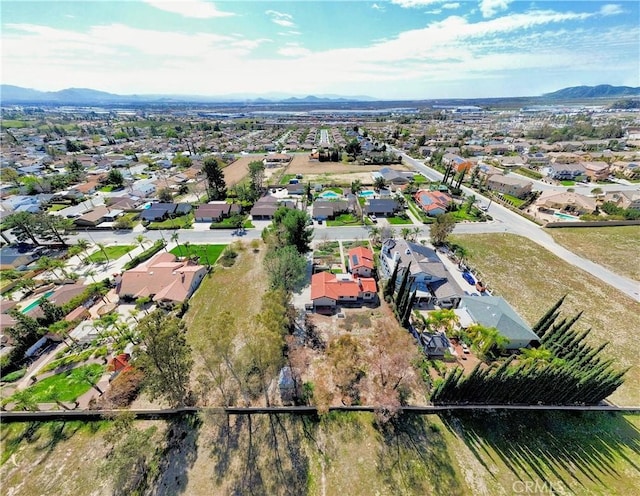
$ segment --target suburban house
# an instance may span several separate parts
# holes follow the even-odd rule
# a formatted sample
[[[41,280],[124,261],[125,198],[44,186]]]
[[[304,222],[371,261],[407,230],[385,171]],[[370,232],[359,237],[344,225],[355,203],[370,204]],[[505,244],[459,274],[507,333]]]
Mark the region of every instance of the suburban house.
[[[543,192],[536,201],[536,207],[541,208],[559,210],[575,215],[580,215],[593,213],[596,209],[596,198],[589,197],[573,192],[569,192],[548,190]]]
[[[640,161],[631,162],[621,161],[617,161],[612,164],[612,169],[623,174],[626,178],[631,179],[640,179]]]
[[[425,354],[430,357],[443,357],[447,354],[456,355],[455,349],[444,332],[439,332],[434,334],[429,334],[423,333],[419,335],[419,340]]]
[[[509,175],[494,174],[489,177],[486,184],[488,189],[494,191],[504,194],[510,195],[519,198],[524,198],[532,191],[532,182]]]
[[[375,279],[371,278],[362,278],[354,277],[350,274],[333,274],[330,272],[320,272],[312,276],[311,285],[311,298],[315,312],[333,312],[338,305],[360,306],[367,303],[372,304],[377,303],[377,287]]]
[[[375,266],[374,263],[374,256],[372,251],[368,248],[360,246],[361,247],[355,247],[350,249],[347,254],[349,271],[352,274],[361,277],[369,278],[373,276]]]
[[[113,222],[117,217],[123,213],[123,211],[118,209],[110,209],[103,205],[102,205],[82,215],[74,220],[75,224],[80,227],[95,227],[104,222]]]
[[[270,195],[263,196],[254,205],[250,212],[250,214],[253,220],[271,220],[279,207],[295,208],[295,203],[286,201],[282,202],[277,198]]]
[[[68,303],[72,300],[86,291],[87,287],[82,284],[66,284],[59,287],[48,297],[48,301],[58,306],[62,306]],[[44,317],[44,313],[40,306],[35,306],[25,314],[33,318],[40,318]],[[83,302],[78,306],[81,306]]]
[[[451,196],[444,192],[438,191],[431,191],[422,189],[415,193],[414,198],[416,202],[428,216],[432,216],[434,217],[446,213],[452,201]]]
[[[148,209],[143,209],[140,215],[141,220],[150,222],[155,221],[161,221],[166,219],[174,214],[176,209],[176,203],[154,203]]]
[[[610,173],[610,166],[606,162],[598,161],[590,161],[588,162],[580,162],[579,164],[585,169],[587,177],[589,177],[591,181],[597,181],[606,180]]]
[[[277,153],[273,153],[267,155],[263,160],[264,166],[268,168],[273,167],[277,167],[282,166],[287,164],[292,160],[292,156],[285,154]]]
[[[604,201],[614,203],[619,207],[625,209],[631,209],[640,210],[640,192],[636,191],[631,191],[628,190],[624,191],[609,191],[604,194]]]
[[[312,218],[318,220],[324,220],[334,218],[338,214],[348,211],[348,202],[345,200],[316,200],[313,204]]]
[[[145,181],[139,181],[134,184],[132,188],[132,195],[140,197],[147,198],[155,194],[156,190],[156,186],[153,182]]]
[[[586,177],[586,170],[580,163],[556,163],[548,164],[548,166],[543,169],[549,178],[557,180],[579,180]]]
[[[397,185],[402,185],[410,183],[413,179],[414,173],[410,172],[397,171],[388,167],[382,167],[377,173],[373,173],[372,175],[377,174],[374,178],[380,176],[384,179],[386,183]]]
[[[227,217],[241,213],[241,206],[237,204],[229,204],[225,202],[219,202],[217,203],[213,203],[201,205],[195,210],[194,217],[196,222],[217,222]]]
[[[449,278],[447,270],[433,249],[401,239],[388,239],[383,242],[380,257],[381,274],[386,278],[390,277],[397,262],[399,266],[399,274],[411,263],[410,275],[414,277],[412,288],[416,293],[417,303],[433,304],[445,308],[456,308],[463,293],[453,278]],[[399,284],[401,277],[397,277],[397,284]]]
[[[463,296],[458,309],[456,310],[461,326],[466,327],[473,324],[477,324],[487,327],[497,329],[501,335],[510,341],[504,346],[507,351],[516,351],[523,348],[540,346],[540,338],[533,332],[531,328],[503,298],[492,296]]]
[[[393,216],[399,209],[400,211],[400,206],[397,200],[389,198],[384,199],[371,199],[367,200],[364,206],[364,212],[368,215],[374,214],[374,215],[383,217],[388,216]]]
[[[27,265],[39,258],[39,253],[44,247],[35,247],[29,244],[17,244],[19,245],[6,246],[0,247],[0,270],[6,270],[15,269],[22,266]]]
[[[198,287],[207,272],[206,267],[188,260],[184,261],[179,261],[176,256],[170,253],[159,253],[147,262],[124,272],[121,277],[116,289],[119,298],[128,299],[136,299],[142,297],[151,297],[154,302],[179,303],[186,301]]]
[[[452,165],[453,169],[457,172],[463,171],[463,169],[468,171],[472,169],[473,163],[469,160],[452,153],[446,153],[443,157],[442,162],[447,166]]]

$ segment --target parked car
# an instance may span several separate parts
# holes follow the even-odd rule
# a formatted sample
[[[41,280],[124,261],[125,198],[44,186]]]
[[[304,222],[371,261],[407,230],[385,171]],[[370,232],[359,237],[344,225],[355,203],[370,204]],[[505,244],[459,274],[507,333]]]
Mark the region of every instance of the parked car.
[[[377,218],[375,214],[370,214],[369,216],[370,220],[374,223],[377,223]]]
[[[475,286],[476,282],[471,273],[467,271],[465,271],[462,273],[462,277],[466,280],[465,281],[469,283],[470,285]]]
[[[462,349],[464,354],[469,354],[470,352],[468,347],[464,342],[462,345]]]

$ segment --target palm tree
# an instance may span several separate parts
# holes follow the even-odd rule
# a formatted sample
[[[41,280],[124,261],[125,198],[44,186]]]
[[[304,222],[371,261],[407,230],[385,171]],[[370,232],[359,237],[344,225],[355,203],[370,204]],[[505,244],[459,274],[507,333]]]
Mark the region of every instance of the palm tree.
[[[467,198],[465,204],[465,210],[468,215],[471,211],[471,210],[477,199],[476,198],[474,194],[467,196]]]
[[[106,249],[105,245],[101,243],[97,243],[96,245],[100,250],[103,254],[108,264],[110,263],[110,260],[106,251]]]
[[[70,410],[61,400],[61,391],[53,386],[52,386],[47,390],[47,394],[49,398],[53,401],[60,407],[65,410]]]
[[[178,247],[180,255],[181,257],[182,255],[182,251],[181,247],[179,243],[179,233],[177,232],[173,232],[171,235],[171,241],[176,243]]]
[[[51,265],[52,269],[59,269],[65,279],[66,279],[70,278],[66,270],[66,265],[65,261],[58,259],[54,259],[56,260],[52,260]]]
[[[135,237],[135,240],[143,250],[144,252],[144,246],[149,240],[144,236],[140,234]]]
[[[380,190],[385,188],[386,186],[386,182],[383,176],[377,176],[374,182],[374,188],[376,191],[380,191]]]
[[[191,257],[190,248],[189,250],[190,244],[188,241],[184,243],[185,248],[187,252],[187,258],[189,258]]]
[[[86,275],[91,277],[94,283],[96,283],[97,282],[95,278],[96,272],[93,270],[91,270],[87,272]]]
[[[351,190],[352,194],[356,194],[362,190],[362,184],[360,180],[356,180],[351,183]]]
[[[77,383],[88,384],[94,389],[101,395],[104,393],[97,385],[97,384],[102,376],[102,370],[88,367],[84,367],[77,370],[75,374],[69,377],[69,382],[73,383]]]
[[[90,247],[90,243],[87,240],[83,239],[79,239],[76,243],[76,247],[80,250],[78,255],[85,253],[88,249]],[[84,263],[87,263],[86,256],[84,260]]]
[[[446,333],[450,333],[458,322],[458,317],[452,309],[441,309],[430,312],[426,322],[427,326],[432,332],[443,331]]]
[[[369,229],[369,236],[371,240],[371,241],[374,245],[378,245],[380,242],[381,228],[377,226],[370,226]]]
[[[411,236],[413,231],[411,228],[407,227],[403,227],[402,229],[401,227],[401,235],[404,240],[408,240]]]
[[[59,279],[63,279],[66,275],[64,272],[62,277],[55,273],[55,269],[61,268],[58,260],[54,260],[47,256],[41,256],[36,263],[36,267],[45,271],[49,271]],[[61,266],[64,267],[64,262]]]
[[[39,410],[37,402],[35,401],[31,392],[27,390],[22,390],[13,394],[11,398],[15,404],[15,409],[22,411],[37,411]]]

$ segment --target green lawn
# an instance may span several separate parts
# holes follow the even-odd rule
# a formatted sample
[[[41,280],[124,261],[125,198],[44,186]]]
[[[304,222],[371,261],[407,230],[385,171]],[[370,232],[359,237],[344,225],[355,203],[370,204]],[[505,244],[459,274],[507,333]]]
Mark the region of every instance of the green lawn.
[[[285,174],[280,178],[279,183],[279,184],[284,185],[289,184],[289,182],[291,179],[295,179],[296,175],[294,174]]]
[[[168,229],[191,229],[194,219],[193,212],[185,215],[159,222],[152,222],[146,227],[151,230]]]
[[[98,250],[87,258],[90,262],[97,263],[101,263],[107,261],[107,257],[109,261],[116,260],[123,256],[136,247],[133,245],[116,245],[112,246],[106,246],[104,251],[106,252],[106,257],[102,250]]]
[[[397,216],[394,216],[390,217],[386,217],[386,218],[390,224],[397,225],[413,224],[413,223],[410,218],[406,217]]]
[[[220,222],[215,222],[215,221],[211,223],[210,229],[233,229],[237,226],[234,225],[234,220],[231,216],[227,218],[223,218]],[[243,220],[243,226],[248,216],[242,214]]]
[[[518,208],[523,204],[525,203],[525,200],[519,198],[511,195],[505,194],[503,194],[503,197],[507,200],[511,202],[516,208]]]
[[[111,192],[115,190],[117,188],[113,185],[106,185],[100,188],[99,189],[100,192]]]
[[[561,185],[566,186],[573,186],[575,185],[575,181],[567,180],[562,180],[564,181],[560,181]]]
[[[65,204],[53,204],[49,207],[48,212],[53,212],[61,210],[66,208],[70,206],[71,205]]]
[[[457,222],[465,220],[470,221],[480,221],[482,212],[475,207],[471,209],[471,213],[467,213],[464,207],[451,213],[456,221]]]
[[[93,372],[104,372],[104,366],[100,364],[93,364],[82,367],[79,367],[62,373],[51,376],[40,381],[25,390],[30,393],[33,400],[38,403],[45,403],[52,402],[55,397],[59,395],[57,399],[63,402],[72,402],[85,393],[92,387],[88,382],[79,380],[80,375],[85,368]]]
[[[189,245],[188,247],[181,243],[169,252],[178,256],[195,256],[199,257],[201,263],[208,263],[213,265],[227,245],[222,244],[210,245]]]
[[[517,168],[513,171],[521,175],[534,179],[542,179],[544,176],[538,172],[535,171],[528,168]]]
[[[429,184],[430,182],[429,180],[422,175],[421,174],[417,174],[413,176],[413,183],[417,185],[425,184]]]
[[[1,127],[4,129],[12,128],[16,128],[35,127],[35,122],[26,121],[22,120],[15,120],[3,119],[1,122]]]
[[[337,227],[353,225],[361,225],[362,223],[360,219],[356,216],[347,212],[346,214],[342,214],[338,216],[333,220],[327,220],[326,222],[328,227]]]

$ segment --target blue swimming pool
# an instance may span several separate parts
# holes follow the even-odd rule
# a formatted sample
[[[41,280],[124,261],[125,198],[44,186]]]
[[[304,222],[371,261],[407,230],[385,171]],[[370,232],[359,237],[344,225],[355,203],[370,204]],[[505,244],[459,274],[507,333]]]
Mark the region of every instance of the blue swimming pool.
[[[579,219],[578,217],[566,214],[559,212],[555,212],[554,215],[555,216],[561,219],[574,221],[578,221]]]
[[[340,195],[332,191],[326,191],[322,193],[319,196],[323,198],[338,198],[342,195]]]
[[[19,311],[23,314],[27,313],[36,307],[39,306],[39,302],[40,298],[37,299]],[[41,298],[49,298],[54,292],[54,290],[49,290],[42,295]]]
[[[375,191],[371,190],[364,190],[359,193],[360,198],[361,197],[371,197],[375,196]]]

